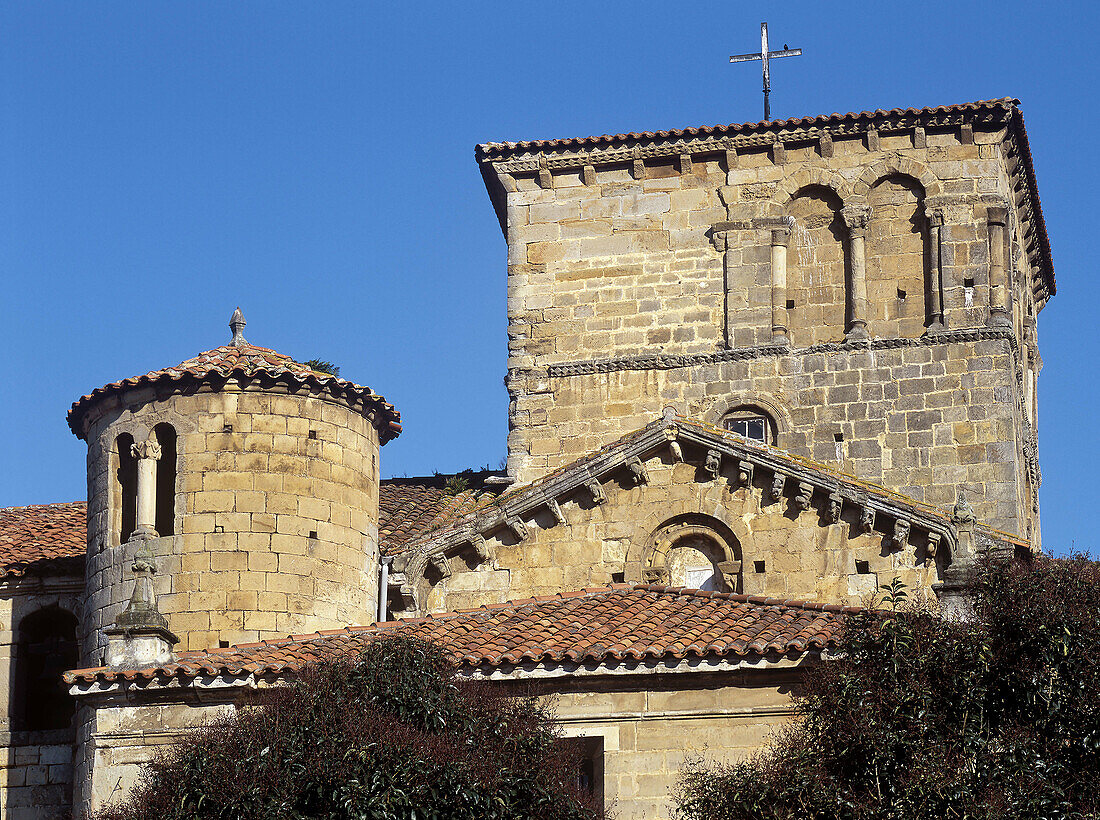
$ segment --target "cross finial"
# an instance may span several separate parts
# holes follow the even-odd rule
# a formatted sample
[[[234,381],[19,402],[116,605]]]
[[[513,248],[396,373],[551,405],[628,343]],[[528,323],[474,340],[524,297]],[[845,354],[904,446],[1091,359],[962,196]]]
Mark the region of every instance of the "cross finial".
[[[792,56],[799,56],[803,53],[801,49],[789,49],[785,43],[782,51],[768,51],[768,34],[767,23],[763,22],[761,26],[761,49],[759,53],[736,55],[730,57],[730,63],[758,60],[762,60],[764,107],[764,121],[771,120],[770,105],[770,78],[769,59],[774,58]]]
[[[235,310],[229,322],[229,326],[233,334],[231,344],[235,346],[240,346],[248,344],[243,335],[243,328],[247,324],[239,307],[239,305]]]

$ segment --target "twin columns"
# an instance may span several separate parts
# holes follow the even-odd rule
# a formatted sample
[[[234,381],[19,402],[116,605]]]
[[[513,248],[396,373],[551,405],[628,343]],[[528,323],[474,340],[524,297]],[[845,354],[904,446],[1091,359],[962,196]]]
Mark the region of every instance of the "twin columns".
[[[867,327],[868,305],[865,237],[870,215],[870,208],[862,205],[850,205],[842,208],[841,214],[849,233],[850,262],[849,317],[846,333],[846,341],[866,341],[869,337]],[[1003,207],[989,207],[987,214],[990,245],[989,266],[989,305],[991,326],[1010,326],[1006,269],[1005,227],[1007,220],[1007,209]],[[787,256],[792,224],[788,223],[771,230],[771,333],[773,343],[789,345],[787,295]],[[928,329],[933,332],[945,329],[942,284],[942,234],[944,215],[942,208],[925,208],[929,238],[929,277]],[[724,236],[722,250],[728,250],[724,243],[728,241]]]

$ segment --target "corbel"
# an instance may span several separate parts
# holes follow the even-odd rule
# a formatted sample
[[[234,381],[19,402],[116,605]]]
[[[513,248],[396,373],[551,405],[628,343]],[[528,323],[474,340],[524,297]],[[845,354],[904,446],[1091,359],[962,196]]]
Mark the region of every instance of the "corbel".
[[[834,145],[831,133],[826,130],[819,135],[819,153],[822,158],[830,158],[834,156]]]
[[[545,155],[539,159],[538,184],[543,189],[553,189],[553,179],[546,160]]]
[[[675,463],[683,463],[684,459],[681,444],[674,438],[669,439],[669,447],[672,458]]]
[[[973,124],[965,123],[960,126],[959,135],[960,144],[965,145],[970,145],[974,144]]]
[[[395,609],[402,611],[408,611],[416,608],[416,602],[415,593],[412,586],[407,583],[391,586],[390,589],[394,591],[393,597],[396,604]]]
[[[565,524],[566,520],[558,501],[552,498],[547,501],[547,507],[558,524]]]
[[[731,170],[739,166],[739,158],[736,148],[730,140],[725,141],[725,162],[727,171]]]
[[[493,167],[499,181],[506,192],[513,193],[517,191],[518,187],[514,177],[503,169],[502,163],[493,163]]]
[[[435,569],[440,575],[442,579],[448,578],[453,574],[449,563],[445,555],[441,554],[437,554],[430,557],[428,560],[429,565]]]
[[[644,465],[637,455],[626,460],[625,465],[632,475],[635,484],[638,485],[648,483],[648,476]]]
[[[928,531],[928,540],[926,550],[926,566],[934,563],[938,552],[942,536],[939,532]]]
[[[871,129],[867,130],[865,137],[866,147],[868,151],[880,151],[880,146],[879,133],[877,129]]]
[[[876,512],[872,507],[866,505],[862,508],[860,522],[860,528],[863,533],[869,533],[873,531],[875,522]]]
[[[783,495],[787,476],[779,472],[774,472],[770,490],[771,497],[775,501],[780,501]]]
[[[594,166],[587,162],[582,169],[582,177],[583,183],[587,186],[592,186],[596,184],[596,174]]]
[[[735,592],[737,588],[737,582],[742,566],[742,562],[738,561],[725,561],[718,563],[717,568],[722,578],[728,592]]]
[[[774,165],[784,165],[787,161],[787,152],[784,143],[778,140],[772,144],[772,157]]]
[[[667,583],[667,569],[663,567],[647,567],[642,570],[643,583],[654,584],[662,585]]]
[[[740,460],[738,464],[738,475],[739,483],[747,487],[751,487],[755,465],[751,462],[746,460]]]
[[[682,151],[679,155],[679,171],[681,175],[691,174],[693,169],[691,155],[685,151]]]
[[[918,126],[914,128],[912,140],[913,140],[913,147],[919,149],[923,149],[927,147],[927,142],[926,131],[924,127]]]
[[[827,519],[832,525],[840,522],[843,509],[844,498],[837,492],[831,492],[828,497],[828,504],[826,514]]]
[[[476,533],[468,539],[471,546],[480,563],[484,563],[488,561],[492,558],[493,551],[484,537],[481,533]]]
[[[798,509],[804,511],[810,509],[814,487],[810,482],[799,482],[797,495],[795,497],[795,502]]]
[[[524,541],[528,535],[528,530],[522,519],[515,516],[506,516],[504,520],[504,525],[511,531],[518,541]]]
[[[721,453],[717,450],[712,449],[707,451],[705,460],[704,469],[707,473],[711,475],[712,480],[717,480],[721,471]]]
[[[633,157],[633,176],[635,180],[644,180],[646,176],[645,166],[641,155],[641,151],[639,147],[635,146],[632,153]]]
[[[586,488],[592,496],[593,503],[600,505],[606,502],[607,498],[598,479],[593,478],[584,483]]]
[[[896,549],[901,550],[907,548],[911,525],[909,521],[904,519],[898,518],[895,522],[893,534],[893,544]]]

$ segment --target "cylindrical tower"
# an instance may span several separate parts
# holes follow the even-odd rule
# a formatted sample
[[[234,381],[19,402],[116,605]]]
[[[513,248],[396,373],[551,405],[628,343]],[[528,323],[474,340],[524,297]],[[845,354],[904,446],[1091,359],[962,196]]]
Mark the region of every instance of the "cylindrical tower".
[[[136,554],[151,555],[157,606],[181,641],[177,649],[201,649],[373,621],[377,603],[379,447],[401,432],[397,410],[370,389],[307,367],[271,350],[249,344],[242,335],[244,321],[238,309],[231,320],[232,342],[172,367],[104,386],[74,402],[67,419],[73,432],[88,443],[88,547],[82,643],[84,664],[100,664],[107,644],[103,633],[129,601],[135,582],[130,570]]]

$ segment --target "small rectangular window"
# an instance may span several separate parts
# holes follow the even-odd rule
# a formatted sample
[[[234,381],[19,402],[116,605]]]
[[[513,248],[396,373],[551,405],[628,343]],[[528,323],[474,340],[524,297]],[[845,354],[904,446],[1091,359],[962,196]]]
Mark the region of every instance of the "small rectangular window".
[[[869,562],[865,560],[856,560],[856,570],[857,574],[865,575],[870,573]]]
[[[767,438],[767,422],[765,418],[757,417],[730,418],[726,420],[726,429],[750,439],[766,442]]]
[[[765,571],[765,561],[761,560],[753,561],[754,572],[758,574],[763,574]]]

